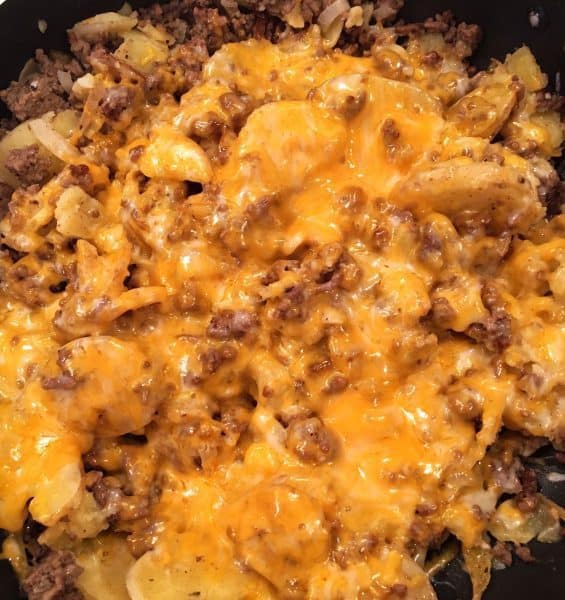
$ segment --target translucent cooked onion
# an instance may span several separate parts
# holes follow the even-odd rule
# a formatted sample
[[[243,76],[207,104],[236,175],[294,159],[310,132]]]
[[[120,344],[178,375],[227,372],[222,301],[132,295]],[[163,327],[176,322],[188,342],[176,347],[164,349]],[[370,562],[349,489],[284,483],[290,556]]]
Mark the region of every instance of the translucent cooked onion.
[[[336,45],[343,30],[345,22],[343,18],[337,18],[330,26],[328,30],[323,34],[324,40],[328,47],[332,48]]]
[[[128,16],[132,15],[133,11],[133,9],[131,5],[127,2],[125,2],[121,8],[117,11],[120,15],[124,16]]]
[[[94,42],[104,35],[113,36],[117,36],[122,35],[135,27],[137,23],[137,18],[113,12],[105,12],[80,22],[75,25],[71,31],[78,37],[87,41]]]
[[[72,93],[79,99],[85,101],[87,97],[90,92],[94,87],[95,83],[95,78],[91,73],[87,73],[75,81],[72,88]]]
[[[301,9],[301,2],[297,2],[293,7],[292,10],[283,17],[286,22],[293,28],[299,29],[303,28],[305,24]]]
[[[482,596],[488,585],[490,580],[491,563],[492,559],[490,548],[486,547],[463,548],[463,556],[465,564],[465,568],[470,576],[473,592],[473,600],[481,600]]]
[[[60,70],[57,73],[57,78],[59,82],[63,88],[67,93],[71,92],[73,85],[73,81],[71,76],[69,72]]]
[[[321,12],[318,18],[318,22],[323,32],[327,31],[337,18],[342,16],[350,10],[350,6],[347,0],[336,0]]]
[[[29,59],[25,64],[22,69],[18,77],[18,81],[21,82],[26,80],[30,78],[30,76],[38,72],[38,66],[37,62],[33,59]]]
[[[362,26],[364,21],[363,9],[359,6],[355,6],[350,9],[345,24],[346,29],[351,29],[349,28],[355,27]]]
[[[71,144],[59,133],[53,128],[52,124],[44,119],[36,119],[29,122],[29,126],[32,132],[39,142],[55,156],[64,162],[72,162],[81,156],[77,148]]]

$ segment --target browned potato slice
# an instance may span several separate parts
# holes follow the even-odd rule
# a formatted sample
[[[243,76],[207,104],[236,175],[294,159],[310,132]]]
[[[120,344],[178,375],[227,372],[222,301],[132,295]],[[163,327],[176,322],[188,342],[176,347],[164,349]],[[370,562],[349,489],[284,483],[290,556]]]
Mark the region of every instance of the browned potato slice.
[[[456,225],[464,221],[484,225],[497,232],[506,231],[523,232],[544,215],[544,209],[538,199],[533,178],[514,167],[501,166],[491,162],[474,163],[465,159],[454,159],[440,164],[426,171],[415,172],[395,186],[390,197],[392,202],[400,207],[420,212],[435,211],[444,214],[453,220]]]
[[[517,101],[517,87],[510,77],[489,81],[470,92],[464,96],[448,109],[446,116],[449,121],[453,122],[462,135],[492,138],[502,129]]]

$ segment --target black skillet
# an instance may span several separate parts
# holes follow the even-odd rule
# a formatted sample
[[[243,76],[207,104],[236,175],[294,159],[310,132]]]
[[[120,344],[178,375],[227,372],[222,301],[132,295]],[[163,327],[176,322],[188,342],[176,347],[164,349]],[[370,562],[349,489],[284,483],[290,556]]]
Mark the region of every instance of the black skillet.
[[[550,86],[555,90],[562,78],[561,93],[565,94],[565,0],[547,0],[538,2],[526,0],[406,0],[406,5],[400,16],[408,21],[417,21],[447,9],[453,10],[458,19],[480,24],[486,34],[473,62],[478,66],[485,67],[491,57],[503,58],[506,53],[523,44],[527,44],[550,77]],[[65,49],[65,30],[77,21],[97,13],[119,8],[124,0],[7,0],[0,8],[0,87],[5,87],[18,73],[35,48]],[[493,573],[491,582],[483,600],[532,600],[565,600],[565,541],[557,544],[531,543],[532,551],[537,560],[534,564],[524,564],[516,558],[514,567]],[[435,577],[434,584],[440,600],[468,600],[471,596],[470,581],[456,558],[446,570]],[[553,483],[547,479],[547,471],[564,468],[557,464],[551,453],[545,452],[533,466],[537,469],[543,492],[565,505],[565,483]],[[0,563],[0,600],[15,600],[19,598],[18,585],[6,562]],[[38,19],[44,19],[49,27],[43,35],[38,28]],[[565,179],[565,161],[562,161],[560,171]],[[130,0],[131,5],[149,4]]]

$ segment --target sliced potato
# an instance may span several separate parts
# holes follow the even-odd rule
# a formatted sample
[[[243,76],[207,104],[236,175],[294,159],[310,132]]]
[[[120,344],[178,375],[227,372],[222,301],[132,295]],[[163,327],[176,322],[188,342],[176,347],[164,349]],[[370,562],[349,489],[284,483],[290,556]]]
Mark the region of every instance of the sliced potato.
[[[149,552],[142,556],[129,571],[126,579],[129,595],[132,600],[185,600],[196,596],[200,600],[273,600],[277,597],[267,583],[260,578],[238,569],[232,561],[218,565],[211,556],[199,557],[191,553],[191,545],[186,543],[184,559],[176,561],[165,561],[158,551]],[[196,539],[193,547],[198,548],[198,539]]]
[[[516,168],[503,166],[490,162],[475,163],[466,159],[452,159],[425,171],[418,171],[401,181],[391,192],[391,201],[398,206],[419,212],[437,211],[456,221],[465,216],[498,232],[508,230],[516,232],[524,232],[544,215],[544,209],[538,199],[534,179]]]
[[[161,126],[153,132],[151,142],[146,148],[139,161],[139,167],[143,174],[150,178],[160,178],[178,181],[190,181],[202,183],[210,182],[213,173],[210,161],[202,148],[195,142],[181,133],[172,126]]]
[[[96,539],[83,542],[76,554],[77,563],[83,570],[77,582],[77,586],[84,595],[87,600],[98,600],[102,598],[106,600],[131,600],[126,587],[124,574],[128,571],[135,562],[124,539],[115,535],[103,535]]]
[[[141,428],[151,420],[155,407],[156,398],[151,389],[153,382],[151,370],[144,366],[147,360],[143,352],[133,342],[124,342],[109,336],[93,336],[74,340],[61,349],[65,355],[65,368],[72,376],[77,383],[76,388],[54,390],[61,420],[80,430],[96,431],[98,435],[105,436],[121,435]]]
[[[527,46],[523,46],[511,54],[506,56],[505,65],[508,71],[512,74],[518,76],[525,85],[528,92],[533,92],[541,90],[546,87],[548,82],[547,77],[541,70],[533,54]]]
[[[31,145],[39,145],[40,155],[49,161],[53,176],[62,167],[62,163],[55,158],[39,141],[32,131],[29,122],[24,122],[5,135],[0,142],[0,181],[4,182],[15,188],[19,187],[21,184],[16,176],[6,169],[5,163],[10,151],[24,148]]]
[[[156,63],[163,62],[167,59],[168,53],[168,48],[166,42],[150,37],[139,31],[131,31],[124,35],[124,41],[116,51],[115,55],[140,71],[144,72],[148,72],[153,68]]]
[[[96,235],[103,221],[102,212],[102,206],[100,202],[86,193],[78,186],[71,186],[64,191],[57,202],[55,210],[55,216],[57,223],[56,229],[64,236],[71,238],[93,239]]]

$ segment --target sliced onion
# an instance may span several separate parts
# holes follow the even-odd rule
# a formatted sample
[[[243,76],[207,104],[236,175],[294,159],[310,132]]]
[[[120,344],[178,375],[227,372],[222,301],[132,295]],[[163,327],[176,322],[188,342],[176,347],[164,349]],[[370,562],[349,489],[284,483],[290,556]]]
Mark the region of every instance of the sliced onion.
[[[113,12],[105,12],[80,22],[75,25],[72,30],[75,35],[80,38],[90,42],[96,42],[100,37],[105,35],[114,36],[121,35],[129,31],[135,27],[137,23],[137,18],[130,16],[126,16]]]
[[[490,581],[491,563],[492,558],[490,549],[487,547],[475,547],[467,548],[463,547],[463,555],[465,568],[469,575],[472,583],[473,595],[473,600],[480,600]]]
[[[318,22],[323,32],[327,31],[337,18],[342,16],[349,11],[350,7],[348,0],[336,0],[323,10],[318,17]]]
[[[95,77],[90,73],[88,73],[76,80],[73,85],[72,90],[73,94],[79,99],[84,101],[87,97],[90,92],[95,86]]]
[[[71,92],[73,85],[73,81],[71,76],[69,72],[60,70],[57,73],[57,78],[59,82],[63,88],[67,93]]]
[[[127,2],[125,2],[121,8],[117,11],[117,13],[123,16],[128,16],[132,15],[133,11],[133,9],[131,5]]]
[[[374,4],[372,3],[364,3],[363,5],[362,3],[363,17],[363,26],[367,27],[369,25],[374,13]]]
[[[359,6],[355,6],[350,9],[345,24],[346,29],[349,29],[353,27],[358,27],[363,25],[364,19],[363,8]]]
[[[302,29],[305,24],[301,8],[301,1],[297,1],[290,12],[283,17],[286,22],[292,27],[296,29]]]
[[[29,59],[25,64],[22,69],[18,77],[18,82],[24,81],[30,78],[30,76],[38,72],[38,66],[37,62],[33,59]]]
[[[80,153],[77,148],[68,142],[62,135],[57,132],[49,122],[44,119],[37,119],[29,121],[29,126],[32,132],[41,144],[55,156],[64,162],[68,163],[74,161],[80,157]]]
[[[323,32],[323,38],[326,46],[332,48],[336,45],[343,30],[344,26],[344,18],[338,17],[329,27],[326,31]]]

